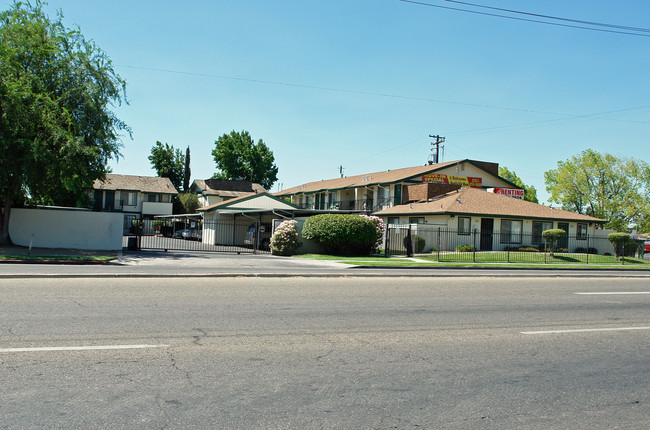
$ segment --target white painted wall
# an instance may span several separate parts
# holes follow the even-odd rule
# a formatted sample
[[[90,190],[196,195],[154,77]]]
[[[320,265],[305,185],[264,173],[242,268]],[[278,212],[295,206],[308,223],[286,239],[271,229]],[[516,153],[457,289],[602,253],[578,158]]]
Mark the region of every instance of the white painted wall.
[[[30,246],[44,248],[56,248],[90,250],[122,250],[122,241],[124,214],[112,212],[96,212],[71,208],[28,209],[24,208],[12,208],[9,225],[9,234],[14,244],[21,246]]]

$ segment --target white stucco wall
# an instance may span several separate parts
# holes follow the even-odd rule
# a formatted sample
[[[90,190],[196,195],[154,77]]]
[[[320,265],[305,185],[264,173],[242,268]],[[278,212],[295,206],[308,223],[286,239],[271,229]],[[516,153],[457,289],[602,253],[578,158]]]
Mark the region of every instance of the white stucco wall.
[[[93,212],[93,211],[62,208],[52,209],[36,209],[12,208],[9,225],[9,234],[14,244],[21,246],[30,246],[42,248],[56,248],[90,250],[122,250],[122,241],[124,217],[123,213],[107,212]]]

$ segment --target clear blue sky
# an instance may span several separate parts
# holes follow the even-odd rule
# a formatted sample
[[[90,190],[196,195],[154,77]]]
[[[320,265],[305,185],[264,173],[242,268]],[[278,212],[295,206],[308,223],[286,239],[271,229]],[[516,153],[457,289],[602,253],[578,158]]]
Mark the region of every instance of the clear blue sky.
[[[546,25],[468,13],[391,0],[344,0],[130,1],[51,0],[47,10],[62,9],[66,26],[78,25],[86,37],[94,40],[111,58],[119,75],[126,79],[129,105],[117,108],[118,116],[133,128],[133,139],[124,138],[123,158],[111,165],[115,173],[154,175],[147,157],[156,139],[191,151],[192,180],[209,178],[216,170],[211,154],[216,138],[233,130],[248,130],[255,140],[262,138],[274,153],[280,176],[272,191],[322,179],[337,177],[340,165],[347,176],[426,163],[431,151],[429,134],[445,135],[444,161],[466,158],[494,161],[515,171],[527,184],[535,186],[542,201],[547,198],[543,173],[586,148],[650,162],[650,38]],[[650,27],[650,2],[635,0],[593,0],[539,1],[474,0],[473,3],[561,17],[645,28]],[[438,0],[422,0],[433,5],[488,11]],[[12,2],[0,0],[3,10]]]

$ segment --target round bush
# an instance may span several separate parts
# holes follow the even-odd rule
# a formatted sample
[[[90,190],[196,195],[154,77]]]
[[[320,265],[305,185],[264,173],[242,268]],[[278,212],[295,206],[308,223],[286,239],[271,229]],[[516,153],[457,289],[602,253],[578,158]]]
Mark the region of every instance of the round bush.
[[[298,240],[297,223],[295,220],[288,220],[282,222],[276,229],[270,240],[270,250],[273,255],[289,256],[295,254],[299,244]]]
[[[325,248],[327,252],[337,255],[369,255],[374,249],[378,239],[378,230],[372,220],[356,215],[330,214],[314,215],[308,218],[303,226],[302,235],[305,239],[313,240],[319,243]]]
[[[416,253],[422,253],[425,247],[426,243],[425,238],[419,235],[414,235],[413,237],[412,235],[413,252]],[[403,238],[403,244],[406,249],[407,247],[408,241],[408,237]]]

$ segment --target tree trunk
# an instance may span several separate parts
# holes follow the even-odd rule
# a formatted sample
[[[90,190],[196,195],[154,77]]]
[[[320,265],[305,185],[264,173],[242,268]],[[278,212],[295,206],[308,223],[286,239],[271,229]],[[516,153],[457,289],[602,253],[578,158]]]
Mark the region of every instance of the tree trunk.
[[[11,199],[6,199],[4,206],[2,209],[2,213],[0,213],[0,222],[1,220],[0,229],[0,246],[6,246],[13,245],[9,236],[9,221],[11,209]]]

